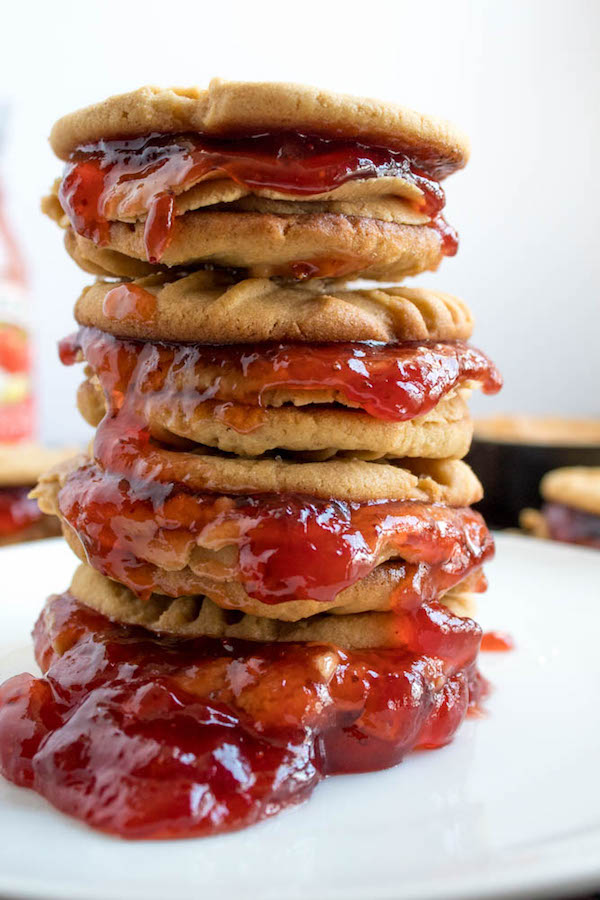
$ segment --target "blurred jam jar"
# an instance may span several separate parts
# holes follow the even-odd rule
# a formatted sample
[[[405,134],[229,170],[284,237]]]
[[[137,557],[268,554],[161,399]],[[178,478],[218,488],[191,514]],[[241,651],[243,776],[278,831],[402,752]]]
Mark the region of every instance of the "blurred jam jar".
[[[32,393],[32,359],[28,315],[28,302],[26,276],[23,261],[11,227],[4,200],[3,185],[0,180],[0,443],[10,443],[32,438],[35,428],[34,403]],[[6,119],[6,109],[0,105],[0,146]]]

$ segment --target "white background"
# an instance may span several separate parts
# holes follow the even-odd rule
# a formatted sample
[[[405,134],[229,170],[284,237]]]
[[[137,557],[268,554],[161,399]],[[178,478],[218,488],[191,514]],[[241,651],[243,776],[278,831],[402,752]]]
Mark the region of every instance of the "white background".
[[[29,264],[35,313],[43,436],[52,442],[86,438],[88,431],[73,409],[79,373],[62,369],[56,358],[55,341],[72,329],[71,307],[86,279],[65,254],[57,228],[38,212],[39,198],[62,169],[45,142],[52,122],[64,112],[145,83],[168,85],[206,84],[213,75],[234,79],[298,81],[339,90],[389,99],[455,120],[472,136],[473,150],[470,166],[446,182],[448,219],[459,228],[462,243],[458,257],[445,261],[438,273],[422,276],[419,281],[466,297],[477,317],[475,341],[500,364],[507,382],[501,397],[477,402],[477,411],[518,411],[599,414],[600,356],[599,350],[600,236],[598,161],[600,157],[599,64],[600,3],[595,0],[427,0],[267,2],[263,0],[192,2],[172,0],[39,1],[3,5],[0,93],[10,101],[14,115],[2,165],[9,208]]]

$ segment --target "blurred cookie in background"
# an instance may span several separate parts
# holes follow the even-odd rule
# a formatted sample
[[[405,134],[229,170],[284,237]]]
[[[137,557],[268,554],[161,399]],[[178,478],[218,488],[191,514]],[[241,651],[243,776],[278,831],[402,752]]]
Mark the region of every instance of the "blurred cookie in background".
[[[600,549],[600,467],[581,467],[566,467],[549,472],[543,478],[540,485],[540,493],[544,501],[541,510],[525,508],[520,515],[521,528],[534,536]]]
[[[577,419],[543,416],[503,415],[476,421],[473,443],[467,460],[482,482],[486,497],[477,507],[492,528],[519,527],[521,511],[528,507],[537,510],[541,507],[540,482],[547,472],[567,467],[600,467],[600,419]]]
[[[69,448],[51,449],[38,444],[26,442],[22,443],[0,444],[0,546],[60,535],[60,522],[53,516],[42,513],[35,500],[28,497],[29,493],[41,474],[47,469],[72,456],[75,449]]]

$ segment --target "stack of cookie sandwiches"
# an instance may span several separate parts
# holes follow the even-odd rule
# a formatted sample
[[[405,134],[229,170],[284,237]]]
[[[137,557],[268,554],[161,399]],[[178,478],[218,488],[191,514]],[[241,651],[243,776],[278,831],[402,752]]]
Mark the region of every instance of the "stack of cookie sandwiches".
[[[35,629],[36,655],[46,678],[15,678],[2,688],[0,763],[7,778],[38,790],[59,808],[99,828],[132,838],[207,834],[248,825],[306,797],[322,776],[394,766],[410,749],[445,745],[483,690],[476,666],[481,630],[471,617],[473,593],[486,588],[481,566],[493,555],[493,542],[481,516],[469,507],[481,498],[481,486],[464,461],[473,433],[466,400],[474,386],[495,393],[502,383],[493,363],[468,343],[473,321],[466,304],[448,294],[399,286],[352,286],[350,279],[395,280],[434,268],[457,248],[456,234],[443,218],[443,179],[467,162],[467,140],[449,124],[396,106],[289,85],[213,82],[207,90],[143,89],[70,114],[56,124],[50,140],[66,171],[43,207],[64,227],[67,250],[80,266],[99,277],[75,304],[78,330],[60,344],[62,363],[85,365],[77,405],[96,430],[90,453],[51,469],[35,491],[42,509],[59,517],[65,537],[81,561],[68,592],[49,598]]]

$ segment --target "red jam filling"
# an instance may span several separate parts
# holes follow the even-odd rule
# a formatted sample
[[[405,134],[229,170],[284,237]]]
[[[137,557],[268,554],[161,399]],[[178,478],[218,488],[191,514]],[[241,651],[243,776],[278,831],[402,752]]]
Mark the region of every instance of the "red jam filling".
[[[433,598],[459,582],[493,555],[493,541],[480,514],[468,508],[457,509],[412,501],[387,501],[355,503],[293,495],[226,496],[221,494],[187,492],[184,485],[147,480],[131,480],[103,469],[96,463],[85,464],[69,475],[57,498],[61,514],[79,536],[92,567],[127,586],[141,597],[148,597],[154,590],[164,593],[158,569],[146,560],[157,560],[170,571],[171,586],[197,545],[214,550],[229,546],[237,548],[237,561],[218,565],[217,581],[235,580],[241,583],[249,596],[268,604],[307,599],[330,603],[343,590],[368,575],[380,561],[383,550],[407,564],[395,605],[399,607]],[[194,562],[195,575],[214,577],[216,562],[212,559]],[[184,581],[173,589],[173,595],[188,593]],[[190,577],[189,570],[181,573],[182,580]]]
[[[157,300],[155,295],[140,286],[133,283],[121,283],[109,291],[105,296],[103,303],[103,314],[111,320],[144,323],[151,323],[154,319],[157,309]]]
[[[31,486],[23,487],[0,488],[0,538],[12,536],[26,529],[41,520],[43,516],[36,501],[28,498]]]
[[[482,637],[481,644],[481,650],[489,652],[505,652],[515,649],[514,639],[510,635],[501,631],[495,630],[493,631],[485,632]]]
[[[387,421],[405,421],[427,414],[452,390],[467,381],[480,382],[484,393],[497,393],[503,384],[498,370],[484,354],[462,342],[440,342],[299,344],[295,343],[216,346],[123,340],[93,328],[82,328],[78,333],[60,342],[61,361],[70,365],[81,355],[90,364],[101,383],[110,406],[123,402],[135,408],[142,422],[149,422],[153,402],[169,408],[184,407],[187,415],[192,415],[195,408],[208,401],[230,401],[248,406],[261,407],[268,391],[284,389],[297,392],[326,390],[340,395],[372,416]],[[120,285],[107,293],[104,302],[104,312],[117,320],[148,321],[155,309],[155,296],[134,285]],[[244,433],[259,426],[262,420],[254,414],[251,429],[244,421],[237,429],[235,420],[228,424]]]
[[[481,633],[477,624],[440,609],[427,653],[402,650],[345,651],[331,646],[308,644],[254,644],[239,641],[158,639],[141,630],[116,625],[65,595],[52,597],[47,615],[42,614],[34,630],[36,657],[46,677],[16,676],[0,687],[0,772],[12,782],[36,790],[59,809],[101,830],[128,838],[178,838],[213,834],[247,826],[306,799],[319,781],[327,775],[374,770],[395,765],[413,748],[436,748],[449,742],[469,709],[481,698],[485,685],[474,667]]]
[[[558,541],[577,544],[600,549],[600,516],[557,503],[546,503],[543,508],[543,514],[546,521],[551,538]]]
[[[237,562],[219,569],[218,580],[237,579],[251,597],[270,604],[305,599],[331,603],[340,592],[368,575],[384,558],[399,558],[406,567],[395,600],[397,606],[438,596],[477,569],[493,553],[493,543],[482,517],[472,510],[406,501],[355,503],[293,495],[230,496],[187,488],[180,475],[183,451],[169,452],[152,441],[142,407],[155,390],[162,391],[167,380],[182,382],[187,411],[207,397],[195,394],[197,360],[217,366],[230,359],[238,368],[232,382],[235,390],[247,391],[258,368],[257,384],[265,384],[265,377],[285,379],[290,371],[300,385],[317,366],[353,397],[360,398],[370,411],[414,414],[414,395],[436,386],[436,372],[448,362],[450,375],[441,376],[441,385],[460,377],[460,359],[472,359],[482,378],[492,379],[488,362],[455,345],[434,345],[438,364],[427,347],[421,367],[414,362],[423,346],[410,347],[408,359],[398,363],[404,345],[399,345],[387,356],[387,345],[342,345],[300,349],[309,357],[304,361],[293,345],[274,347],[271,358],[241,348],[176,345],[122,341],[90,328],[61,344],[61,359],[71,364],[82,350],[104,387],[108,411],[96,431],[94,461],[70,474],[58,497],[60,512],[79,536],[91,565],[142,596],[165,591],[157,565],[170,571],[169,591],[189,593],[190,573],[187,563],[196,545],[215,550],[229,546],[237,548]],[[204,564],[194,560],[194,573],[214,579],[214,557]],[[218,378],[210,378],[206,394],[212,398]],[[364,379],[371,378],[377,390],[360,389]],[[323,385],[322,375],[313,384]],[[248,423],[236,423],[239,431]],[[260,397],[255,385],[253,399]],[[342,375],[336,370],[339,357]]]
[[[446,201],[439,180],[448,172],[438,158],[415,159],[413,153],[366,146],[356,142],[289,133],[217,138],[198,134],[156,135],[130,139],[102,141],[77,148],[67,164],[59,194],[61,204],[77,233],[101,245],[109,242],[109,220],[134,218],[141,204],[147,213],[144,237],[148,261],[158,263],[171,240],[175,218],[175,196],[207,177],[226,177],[249,189],[265,189],[301,197],[313,196],[331,191],[351,180],[389,176],[401,177],[424,192],[420,208],[433,218],[432,226],[441,234],[445,255],[453,255],[457,247],[456,233],[438,216]]]

